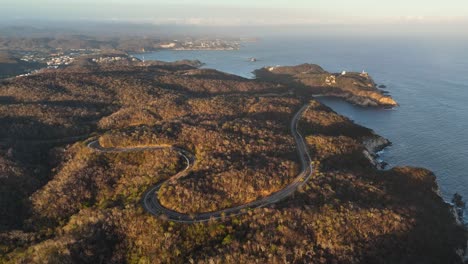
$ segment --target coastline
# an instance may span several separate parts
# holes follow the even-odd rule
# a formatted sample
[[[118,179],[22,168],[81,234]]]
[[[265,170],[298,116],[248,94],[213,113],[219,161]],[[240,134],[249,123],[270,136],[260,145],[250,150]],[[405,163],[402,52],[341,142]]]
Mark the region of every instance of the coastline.
[[[375,134],[373,136],[369,137],[363,139],[362,143],[366,150],[365,150],[364,154],[378,170],[385,170],[388,165],[384,160],[380,160],[381,154],[386,148],[392,145],[391,141],[379,135]]]
[[[136,52],[128,52],[129,56],[146,54],[161,52],[166,51],[238,51],[242,49],[240,48],[162,48],[160,49],[151,50]]]
[[[373,166],[379,170],[392,170],[394,167],[388,167],[389,165],[386,161],[380,158],[384,151],[388,148],[392,146],[392,142],[374,132],[374,135],[363,139],[361,143],[365,148],[364,155],[369,159]],[[440,186],[437,175],[431,171],[434,175],[436,179],[434,183],[435,186],[433,191],[436,195],[448,208],[456,224],[464,229],[464,231],[468,233],[468,216],[466,210],[461,218],[457,215],[457,209],[453,203],[449,200],[444,199],[441,191]],[[460,257],[461,263],[468,263],[468,241],[467,241],[465,250],[461,248],[456,250],[457,253]],[[314,95],[314,97],[328,98],[332,98],[337,99],[349,104],[354,104],[342,97],[338,97],[327,95]],[[321,101],[322,104],[329,106]],[[341,115],[346,116],[345,114],[339,113]],[[391,108],[395,109],[396,107]]]
[[[369,108],[380,109],[388,111],[392,111],[398,109],[399,105],[398,104],[394,105],[388,105],[368,104],[362,104],[356,101],[351,100],[347,97],[343,95],[336,94],[314,94],[313,97],[315,98],[334,99],[341,100],[354,106],[356,106],[364,108]]]
[[[375,133],[374,136],[366,138],[361,142],[366,149],[364,154],[378,170],[385,170],[389,164],[383,160],[379,160],[381,153],[385,151],[385,149],[391,146],[392,142],[385,138]],[[468,226],[467,215],[465,211],[461,217],[457,214],[457,207],[451,202],[444,199],[442,195],[439,183],[437,180],[437,176],[434,174],[436,178],[435,185],[434,193],[448,206],[451,213],[456,224],[463,228],[465,232],[468,232]],[[461,248],[456,250],[457,254],[461,257],[460,258],[463,264],[468,262],[468,241],[467,241],[465,250]]]
[[[379,152],[390,144],[389,140],[341,115],[312,98],[309,110],[302,116],[299,128],[316,160],[314,164],[319,169],[300,192],[278,207],[254,210],[241,220],[248,225],[259,223],[259,219],[265,219],[267,225],[283,240],[285,249],[295,249],[294,241],[299,240],[304,251],[311,249],[309,241],[323,247],[331,246],[347,260],[386,260],[393,263],[403,258],[409,261],[418,259],[425,263],[435,259],[441,264],[450,257],[449,263],[459,263],[465,253],[466,239],[465,233],[455,222],[448,206],[438,194],[435,175],[425,169],[402,167],[384,171],[375,169],[368,160],[377,160]],[[103,116],[99,127],[108,130],[114,141],[131,145],[135,142],[179,142],[180,146],[193,146],[194,151],[209,150],[200,155],[199,177],[185,179],[201,185],[198,190],[183,182],[174,182],[162,195],[170,207],[181,211],[181,206],[193,208],[193,212],[202,212],[216,201],[221,208],[229,193],[236,194],[245,189],[239,183],[251,184],[252,172],[266,175],[257,164],[279,164],[278,154],[284,153],[289,157],[291,143],[277,136],[283,133],[286,122],[271,126],[275,122],[286,119],[294,108],[309,98],[300,93],[297,97],[290,94],[257,98],[257,92],[282,92],[281,87],[238,78],[219,72],[211,74],[186,74],[197,71],[183,65],[169,67],[165,64],[142,69],[142,63],[135,62],[104,64],[100,67],[91,67],[75,84],[88,80],[98,81],[110,90],[115,89],[114,80],[134,79],[134,86],[128,86],[125,93],[112,93],[109,102],[122,100],[122,105]],[[119,228],[115,234],[119,234],[137,222],[155,224],[147,229],[155,230],[154,226],[164,226],[159,218],[148,222],[148,215],[140,213],[141,200],[137,194],[147,186],[150,179],[140,180],[139,187],[130,193],[126,192],[135,179],[135,175],[124,173],[103,173],[100,181],[105,183],[102,188],[86,180],[91,175],[100,175],[101,168],[121,166],[122,171],[135,171],[135,165],[122,163],[120,156],[94,156],[82,143],[69,150],[73,158],[64,161],[52,180],[32,197],[35,212],[41,217],[59,220],[63,218],[79,219],[88,218],[89,214],[112,210],[117,215],[101,218],[102,223]],[[219,171],[224,171],[227,166],[234,168],[251,166],[252,170],[246,171],[244,180],[234,181],[218,196],[211,196]],[[181,125],[155,125],[155,117],[140,109],[139,105],[151,105],[162,117],[163,123],[170,124],[175,120],[184,120]],[[277,229],[285,220],[291,223],[292,231],[308,235],[300,240]],[[206,128],[192,121],[196,113],[210,122],[221,120],[222,126]],[[89,200],[80,190],[90,190],[102,196],[83,211],[81,206]],[[255,158],[247,148],[255,148],[256,153],[272,153],[272,159],[248,164]],[[61,78],[70,79],[88,68],[59,69]],[[13,94],[24,94],[27,100],[31,93],[22,79],[16,79],[18,89],[9,92]],[[63,245],[62,251],[77,245],[61,243],[69,238],[66,233],[45,242]],[[118,194],[128,201],[129,207],[107,202]],[[129,95],[141,86],[149,92],[136,99]],[[70,88],[77,93],[89,94],[86,86],[74,85]],[[230,150],[239,150],[240,158],[221,158]],[[238,169],[229,174],[222,174],[223,179],[240,179]],[[70,185],[76,191],[63,200],[56,198],[63,193],[68,193]],[[35,245],[27,246],[27,250],[37,251],[45,244],[41,241]],[[128,221],[113,222],[130,209]],[[162,156],[161,162],[172,160],[175,165],[179,158],[170,156]],[[272,138],[278,145],[267,144],[258,138]],[[146,240],[156,243],[163,235],[152,233],[154,237]],[[147,75],[161,78],[145,84]],[[263,224],[253,235],[268,231]],[[38,87],[49,87],[49,79],[45,79]],[[58,207],[49,207],[49,200],[57,200]],[[96,157],[96,161],[81,160],[77,157]],[[238,221],[234,223],[224,222],[236,231]],[[76,241],[82,241],[85,234],[77,233]],[[111,180],[122,176],[117,187]],[[258,190],[250,189],[255,196],[260,190],[269,190],[264,187]],[[223,244],[226,252],[233,252],[233,248]],[[350,252],[346,249],[349,244],[357,249]],[[233,234],[221,231],[220,238]],[[237,102],[233,98],[233,93],[241,95]],[[67,171],[67,167],[79,168],[79,171]],[[234,114],[237,122],[228,123]],[[259,239],[258,243],[268,249],[269,243],[262,244]],[[306,228],[305,222],[316,224]],[[191,245],[193,240],[181,238]],[[162,86],[155,94],[153,88]],[[143,241],[139,235],[134,241]],[[172,89],[179,84],[181,89]],[[270,156],[261,154],[262,159]],[[91,226],[93,231],[100,227]],[[149,175],[154,173],[151,166]]]
[[[366,138],[361,142],[365,148],[364,154],[378,170],[385,170],[389,164],[383,160],[379,160],[382,152],[387,148],[391,146],[392,142],[385,138],[375,133],[374,136]],[[435,186],[433,191],[439,198],[443,203],[447,205],[452,215],[453,219],[457,225],[464,229],[464,233],[468,233],[468,224],[466,212],[460,217],[457,212],[457,207],[452,203],[444,199],[441,192],[440,186],[437,180],[437,176],[432,172],[436,179],[434,183]],[[456,249],[456,254],[460,256],[461,263],[468,263],[468,240],[465,249],[462,248]]]

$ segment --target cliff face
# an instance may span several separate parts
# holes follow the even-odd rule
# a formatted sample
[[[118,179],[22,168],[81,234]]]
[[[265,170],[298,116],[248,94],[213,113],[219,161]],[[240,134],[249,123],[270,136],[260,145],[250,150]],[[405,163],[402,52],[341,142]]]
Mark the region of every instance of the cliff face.
[[[391,145],[391,143],[389,140],[382,137],[378,135],[374,135],[372,136],[364,138],[362,143],[366,150],[365,149],[364,153],[368,158],[374,166],[380,169],[384,169],[387,164],[384,162],[380,162],[377,160],[378,156],[377,152],[381,151],[387,147]]]
[[[392,107],[397,106],[397,102],[389,96],[385,95],[378,88],[370,76],[366,73],[359,73],[351,72],[339,74],[327,72],[317,65],[309,64],[298,65],[300,66],[272,67],[266,67],[255,71],[256,78],[260,80],[278,82],[288,86],[292,86],[302,89],[304,93],[309,93],[313,95],[323,95],[343,98],[351,103],[362,106],[375,106]]]
[[[281,263],[461,263],[460,253],[466,246],[466,235],[454,218],[449,206],[438,196],[435,176],[427,170],[408,167],[382,171],[376,169],[371,155],[389,143],[369,129],[355,124],[317,101],[280,93],[278,86],[257,80],[250,80],[210,70],[198,70],[188,66],[158,65],[143,66],[139,63],[122,65],[100,65],[90,68],[72,67],[9,80],[0,84],[0,113],[1,134],[13,140],[0,144],[0,169],[7,177],[0,177],[2,197],[12,197],[1,202],[0,263]],[[140,199],[149,188],[171,177],[187,165],[171,150],[118,153],[97,153],[87,147],[87,140],[70,145],[41,145],[53,138],[93,134],[105,146],[176,145],[195,154],[197,162],[190,174],[166,185],[158,194],[169,209],[191,213],[229,207],[267,195],[287,185],[298,173],[300,165],[289,129],[292,115],[306,103],[309,107],[299,121],[298,129],[304,137],[313,160],[314,174],[293,196],[268,207],[246,210],[244,214],[217,221],[190,225],[171,222],[144,212]],[[304,65],[302,69],[322,75],[321,67]],[[26,184],[34,178],[41,182]],[[30,147],[40,145],[40,152]],[[18,206],[23,216],[18,217]]]

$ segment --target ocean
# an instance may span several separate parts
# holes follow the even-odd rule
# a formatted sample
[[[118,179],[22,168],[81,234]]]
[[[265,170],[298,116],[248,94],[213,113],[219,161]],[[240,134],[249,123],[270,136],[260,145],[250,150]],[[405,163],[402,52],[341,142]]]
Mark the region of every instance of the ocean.
[[[252,71],[264,66],[287,65],[295,65],[305,63],[314,63],[331,72],[354,71],[368,71],[377,84],[383,84],[400,106],[393,110],[376,109],[357,107],[338,99],[323,98],[319,99],[337,112],[350,118],[357,123],[370,128],[392,141],[393,145],[385,150],[380,157],[391,166],[407,166],[422,167],[432,170],[436,175],[444,199],[449,202],[455,192],[459,193],[468,201],[468,173],[465,169],[468,164],[468,46],[468,42],[455,39],[423,37],[402,38],[298,37],[266,37],[257,42],[244,43],[240,51],[161,51],[143,54],[135,54],[136,57],[151,60],[173,61],[185,59],[197,59],[205,63],[205,68],[212,68],[249,78],[253,77]],[[257,62],[248,61],[252,57],[256,58]]]

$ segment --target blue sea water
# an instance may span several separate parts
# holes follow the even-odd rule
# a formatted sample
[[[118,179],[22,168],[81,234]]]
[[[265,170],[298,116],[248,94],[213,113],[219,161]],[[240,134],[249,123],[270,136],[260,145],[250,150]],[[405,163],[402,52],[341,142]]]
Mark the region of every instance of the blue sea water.
[[[207,67],[250,78],[253,70],[264,66],[285,65],[294,65],[304,63],[315,63],[332,72],[367,70],[378,84],[385,84],[387,89],[401,106],[394,110],[366,109],[357,107],[336,99],[320,99],[326,104],[338,112],[352,119],[357,123],[373,129],[379,134],[391,140],[394,144],[383,153],[382,158],[392,166],[406,165],[427,168],[435,172],[444,198],[449,201],[456,191],[468,199],[468,113],[468,42],[461,39],[419,38],[374,38],[304,37],[266,38],[254,43],[245,43],[240,51],[163,51],[134,55],[140,58],[144,56],[146,60],[175,61],[185,59],[197,59],[205,63]],[[256,57],[258,62],[249,62],[250,57]]]

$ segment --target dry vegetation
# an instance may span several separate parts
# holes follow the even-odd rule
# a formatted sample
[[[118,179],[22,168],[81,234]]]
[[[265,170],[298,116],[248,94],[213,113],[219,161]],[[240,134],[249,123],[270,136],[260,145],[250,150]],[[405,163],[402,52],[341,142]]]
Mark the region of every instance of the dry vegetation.
[[[6,51],[0,51],[0,80],[9,77],[26,73],[43,67],[43,64],[37,63],[25,62],[13,57],[10,53]]]
[[[368,75],[354,72],[349,72],[344,74],[332,73],[327,72],[317,65],[309,64],[303,64],[296,66],[275,67],[263,68],[255,71],[257,78],[262,80],[294,86],[303,93],[310,94],[325,95],[343,98],[351,103],[363,106],[378,106],[393,107],[398,105],[390,96],[384,95],[382,91],[378,89],[372,78]]]
[[[92,67],[76,67],[8,81],[0,85],[0,117],[2,138],[8,138],[0,152],[1,205],[0,262],[15,263],[459,263],[460,259],[455,250],[466,246],[466,235],[462,227],[457,225],[450,209],[437,194],[434,174],[423,169],[399,168],[388,171],[377,171],[367,158],[362,141],[374,135],[372,131],[357,125],[313,100],[300,122],[299,129],[307,140],[316,170],[312,179],[292,197],[272,207],[250,210],[244,215],[215,222],[189,225],[173,223],[147,214],[141,205],[141,197],[148,188],[172,176],[185,165],[173,151],[165,150],[112,154],[96,153],[87,148],[85,141],[66,146],[54,147],[49,139],[95,133],[104,147],[165,144],[176,145],[196,154],[197,164],[188,176],[164,187],[158,195],[165,206],[183,212],[211,211],[251,201],[281,188],[298,173],[293,139],[290,135],[289,124],[293,115],[306,100],[294,96],[272,97],[258,97],[259,93],[285,90],[279,86],[185,66],[154,65],[147,67],[128,65],[96,65]]]
[[[142,49],[153,50],[157,48],[161,42],[161,40],[154,38],[131,38],[133,39],[122,37],[97,37],[77,35],[62,36],[64,35],[55,37],[51,36],[47,37],[0,37],[0,50],[21,50],[26,51],[47,50],[45,51],[60,49],[60,50],[79,49],[89,49],[112,50],[141,51]]]

